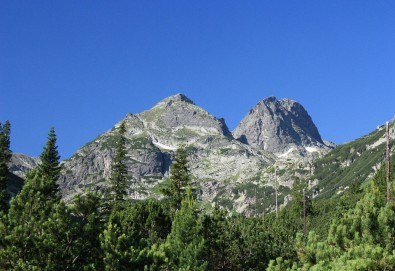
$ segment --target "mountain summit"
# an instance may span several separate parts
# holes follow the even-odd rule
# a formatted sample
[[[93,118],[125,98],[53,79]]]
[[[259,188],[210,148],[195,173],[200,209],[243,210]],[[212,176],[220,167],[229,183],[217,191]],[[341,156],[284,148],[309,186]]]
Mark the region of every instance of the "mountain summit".
[[[158,103],[152,108],[137,115],[144,123],[148,125],[152,133],[166,141],[176,139],[169,134],[178,135],[181,130],[190,132],[182,135],[190,136],[184,140],[190,142],[203,135],[220,135],[231,136],[231,134],[223,119],[219,119],[210,114],[205,110],[198,106],[191,100],[183,94],[177,94],[164,99]],[[179,143],[181,142],[173,142],[174,144]],[[162,136],[166,133],[166,137]]]
[[[196,105],[189,98],[182,94],[177,94],[164,99],[148,110],[135,114],[128,114],[112,128],[78,150],[71,158],[64,161],[62,174],[59,185],[65,197],[70,198],[77,193],[83,193],[89,186],[98,189],[106,186],[111,174],[111,168],[117,136],[116,128],[123,122],[125,123],[126,135],[127,162],[130,196],[137,199],[152,196],[157,186],[169,173],[169,168],[176,150],[181,146],[187,146],[189,154],[189,165],[192,175],[203,181],[202,186],[202,197],[215,197],[219,191],[223,193],[217,196],[217,201],[224,200],[231,195],[229,191],[225,193],[222,191],[229,185],[224,182],[230,183],[245,182],[258,177],[260,171],[272,163],[272,155],[262,154],[249,146],[234,139],[223,119],[217,118],[202,108]]]
[[[170,105],[174,102],[184,102],[195,105],[195,103],[185,95],[181,93],[177,93],[177,94],[170,96],[166,98],[157,104],[166,104]]]
[[[256,196],[266,194],[267,212],[274,209],[274,180],[278,180],[282,203],[287,203],[289,190],[296,179],[306,179],[314,173],[310,161],[318,158],[329,151],[312,120],[302,105],[291,99],[277,100],[274,96],[264,99],[251,109],[232,134],[223,119],[216,117],[197,105],[184,94],[176,94],[162,100],[146,111],[127,115],[110,129],[82,147],[70,158],[62,162],[62,172],[58,183],[65,201],[73,200],[74,195],[84,193],[88,190],[101,190],[108,186],[118,135],[117,129],[123,121],[126,129],[126,163],[128,174],[128,193],[131,198],[140,199],[151,197],[160,197],[161,184],[169,175],[169,169],[177,149],[181,146],[186,146],[188,153],[189,167],[198,192],[197,198],[209,206],[219,205],[238,212],[252,212],[252,206],[256,206]],[[14,155],[12,168],[14,173],[23,172],[34,163],[25,158]],[[277,176],[275,169],[281,170],[282,174]]]
[[[317,129],[310,116],[301,104],[291,99],[286,99],[277,100],[276,97],[268,97],[257,104],[252,108],[236,128],[233,132],[233,136],[243,142],[261,150],[265,150],[280,156],[295,151],[303,153],[313,152],[321,148],[326,147]]]

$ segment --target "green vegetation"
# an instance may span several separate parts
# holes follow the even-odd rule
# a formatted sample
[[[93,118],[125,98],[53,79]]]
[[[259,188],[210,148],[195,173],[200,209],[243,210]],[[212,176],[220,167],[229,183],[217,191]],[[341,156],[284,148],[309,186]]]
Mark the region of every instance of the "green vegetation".
[[[395,209],[393,201],[386,202],[385,197],[385,183],[384,166],[366,188],[365,192],[361,198],[352,208],[340,210],[338,215],[333,217],[329,230],[322,238],[312,230],[307,237],[300,234],[299,233],[295,243],[298,256],[297,260],[291,260],[280,257],[270,263],[268,270],[272,271],[277,270],[394,270],[395,266]]]
[[[182,128],[177,130],[176,130],[174,134],[173,135],[178,138],[182,139],[186,139],[196,137],[200,135],[195,131],[192,130],[185,127]]]
[[[21,192],[12,200],[9,212],[1,216],[0,223],[1,244],[0,245],[0,268],[7,270],[55,270],[57,266],[63,266],[65,269],[77,265],[78,261],[73,260],[79,254],[75,247],[70,245],[74,243],[77,234],[77,230],[68,209],[61,200],[58,192],[55,178],[59,172],[59,156],[56,149],[56,138],[54,130],[52,128],[49,134],[48,141],[41,156],[43,160],[41,165],[29,174]]]
[[[7,165],[11,158],[10,144],[10,140],[11,126],[9,121],[5,121],[4,126],[0,121],[0,212],[7,212],[8,208],[8,202],[10,198],[10,194],[7,190],[7,179],[10,174]]]
[[[123,121],[119,128],[118,140],[116,144],[116,150],[114,159],[111,170],[110,186],[109,188],[108,195],[111,201],[113,201],[113,205],[116,205],[124,201],[125,197],[127,194],[127,186],[128,182],[127,175],[127,169],[125,164],[126,158],[126,145],[125,147],[126,141],[125,137],[126,129]]]
[[[42,188],[45,190],[41,191],[46,195],[51,197],[54,199],[58,200],[60,196],[57,181],[60,175],[61,166],[59,161],[60,157],[57,148],[56,142],[57,140],[54,128],[52,127],[50,130],[47,143],[40,157],[41,163],[38,167],[37,172],[40,176],[47,184]]]
[[[367,148],[375,142],[384,136],[385,129],[379,129],[366,136],[346,144],[340,146],[335,149],[322,158],[318,159],[314,162],[315,173],[312,178],[320,180],[318,188],[323,191],[318,196],[327,198],[332,196],[337,192],[336,189],[341,186],[345,187],[356,183],[361,184],[374,172],[373,168],[379,164],[384,159],[385,149],[385,144],[382,144],[374,148]]]
[[[190,187],[191,183],[191,175],[189,169],[187,165],[188,161],[187,160],[187,152],[184,147],[180,147],[177,151],[175,156],[174,161],[171,166],[170,173],[170,177],[164,185],[162,189],[163,194],[171,203],[175,210],[180,210],[182,200],[186,197],[187,187]]]
[[[214,207],[198,202],[192,190],[193,179],[188,168],[188,149],[182,147],[177,150],[168,180],[155,188],[164,194],[164,199],[131,200],[126,197],[127,182],[125,126],[121,124],[115,145],[116,151],[112,171],[110,190],[105,195],[87,190],[84,195],[80,195],[67,205],[62,200],[57,182],[60,172],[59,157],[55,129],[51,129],[41,157],[42,164],[29,173],[21,191],[9,203],[5,200],[0,211],[0,270],[267,270],[271,271],[286,270],[395,270],[395,197],[386,203],[386,170],[384,165],[371,179],[365,180],[372,172],[372,166],[382,160],[383,147],[366,148],[382,136],[382,131],[377,131],[357,141],[342,146],[315,162],[316,178],[320,177],[325,189],[320,197],[313,199],[305,181],[296,178],[292,190],[287,187],[279,186],[279,201],[284,202],[284,196],[290,193],[293,200],[276,214],[265,209],[276,202],[274,188],[254,183],[232,183],[232,193],[236,198],[229,199],[222,186],[213,202],[218,205]],[[6,160],[10,158],[9,141],[9,124],[0,126],[0,182],[8,172]],[[258,202],[249,202],[247,216],[229,212],[233,207],[235,199],[251,198],[266,193],[265,208]],[[337,188],[339,184],[349,187],[338,195],[330,189]],[[392,178],[390,182],[395,183],[395,161],[391,165]],[[351,161],[349,166],[344,166],[344,161]],[[4,181],[0,187],[4,190]]]

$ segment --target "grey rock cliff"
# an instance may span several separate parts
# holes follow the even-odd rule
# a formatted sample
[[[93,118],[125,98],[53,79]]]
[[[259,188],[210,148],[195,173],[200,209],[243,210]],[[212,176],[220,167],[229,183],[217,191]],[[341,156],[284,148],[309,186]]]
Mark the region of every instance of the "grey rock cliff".
[[[280,203],[284,205],[288,201],[289,190],[295,180],[308,178],[312,173],[311,159],[321,155],[327,150],[314,124],[304,108],[296,102],[288,99],[279,101],[272,97],[264,100],[256,105],[238,126],[232,136],[223,118],[217,118],[195,104],[183,94],[176,94],[161,101],[148,110],[137,114],[128,114],[110,129],[82,147],[70,158],[62,162],[62,169],[59,186],[66,201],[70,201],[76,194],[84,193],[88,190],[101,190],[108,185],[110,176],[116,142],[118,138],[117,129],[121,123],[125,122],[126,130],[127,164],[129,184],[129,197],[136,199],[161,196],[159,192],[162,181],[169,176],[169,169],[176,150],[181,146],[186,146],[188,152],[189,167],[198,187],[198,199],[207,209],[214,205],[219,205],[238,212],[251,213],[254,203],[255,192],[260,199],[266,192],[265,206],[267,212],[274,209],[274,180],[278,179],[280,186]],[[11,171],[23,177],[25,172],[37,165],[38,160],[21,155],[14,155],[10,165]],[[14,181],[15,192],[24,182]],[[296,159],[289,159],[290,154],[295,154]]]
[[[182,145],[186,146],[189,151],[190,170],[201,185],[202,190],[201,197],[212,200],[216,197],[227,197],[227,194],[217,195],[221,188],[216,189],[216,193],[207,193],[207,191],[213,191],[213,187],[222,187],[225,183],[246,182],[257,177],[258,172],[273,162],[273,157],[269,154],[254,150],[253,148],[234,139],[228,129],[223,119],[216,118],[203,109],[197,106],[183,94],[177,94],[163,100],[150,109],[138,114],[129,114],[111,129],[80,149],[69,159],[64,161],[62,175],[59,184],[66,199],[70,198],[77,193],[82,193],[87,189],[97,190],[107,186],[111,171],[111,167],[117,134],[116,130],[122,121],[125,122],[127,133],[127,165],[129,177],[130,196],[137,199],[146,197],[155,194],[155,186],[159,185],[162,180],[168,176],[171,160],[177,148]]]
[[[22,178],[24,178],[25,177],[27,172],[31,170],[35,167],[40,163],[40,159],[37,157],[30,157],[26,155],[18,153],[13,153],[15,154],[12,154],[11,160],[9,164],[9,168],[10,172]]]
[[[243,119],[233,132],[234,137],[243,142],[261,150],[265,150],[273,153],[277,155],[284,155],[289,153],[295,151],[302,155],[319,150],[326,147],[319,133],[317,128],[309,115],[302,105],[293,100],[287,99],[278,100],[274,97],[269,97],[256,104]]]

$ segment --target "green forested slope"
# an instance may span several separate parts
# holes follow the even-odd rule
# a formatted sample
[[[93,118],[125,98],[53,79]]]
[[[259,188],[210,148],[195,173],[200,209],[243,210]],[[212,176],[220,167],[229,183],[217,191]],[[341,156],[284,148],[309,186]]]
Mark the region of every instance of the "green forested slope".
[[[320,191],[317,198],[328,198],[338,194],[348,188],[360,185],[370,176],[371,177],[378,168],[380,164],[385,158],[385,127],[383,126],[367,135],[348,143],[339,146],[323,157],[314,161],[314,175],[310,178],[318,180],[318,184],[315,189]],[[394,123],[390,125],[393,127]]]

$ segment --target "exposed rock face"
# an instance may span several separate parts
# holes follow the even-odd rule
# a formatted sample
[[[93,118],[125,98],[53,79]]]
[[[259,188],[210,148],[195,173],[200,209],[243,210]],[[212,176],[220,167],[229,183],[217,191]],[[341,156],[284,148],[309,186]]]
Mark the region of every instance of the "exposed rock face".
[[[260,170],[273,162],[272,156],[255,150],[249,146],[234,139],[228,129],[223,119],[216,118],[203,109],[195,105],[192,101],[182,94],[178,94],[163,100],[147,111],[137,114],[129,114],[114,127],[80,149],[68,160],[64,161],[62,176],[59,184],[66,199],[89,188],[99,189],[107,184],[111,171],[111,167],[117,135],[117,129],[122,121],[126,122],[128,158],[127,165],[130,181],[130,195],[134,198],[143,198],[152,194],[155,186],[168,175],[171,159],[176,149],[181,145],[185,145],[189,151],[190,168],[193,175],[201,181],[202,189],[201,197],[215,197],[216,193],[205,193],[214,186],[220,186],[227,182],[245,182],[256,177]]]
[[[22,178],[24,178],[27,172],[35,167],[40,163],[40,159],[37,157],[30,157],[26,155],[18,153],[14,153],[16,154],[12,154],[11,160],[9,164],[9,168],[10,172]]]
[[[251,213],[255,205],[263,211],[263,206],[269,211],[274,209],[274,180],[278,180],[280,205],[287,201],[290,188],[295,180],[308,178],[312,173],[311,159],[320,156],[327,151],[317,130],[310,117],[300,104],[288,99],[277,101],[274,97],[264,100],[254,107],[233,134],[241,140],[236,140],[230,132],[224,120],[215,117],[196,105],[184,95],[178,94],[163,100],[150,109],[138,114],[128,114],[112,128],[81,148],[69,159],[62,162],[62,170],[59,185],[66,202],[79,193],[83,193],[87,190],[100,190],[107,185],[110,177],[115,147],[118,137],[117,129],[121,123],[125,122],[126,130],[127,164],[129,183],[129,195],[136,199],[160,196],[158,186],[169,174],[169,170],[175,151],[183,144],[188,150],[189,167],[200,190],[198,196],[205,207],[216,204],[238,212]],[[21,173],[36,166],[39,160],[16,154],[10,166],[14,173]],[[257,205],[254,198],[261,199],[265,192],[266,197],[264,205]],[[293,154],[297,159],[289,159]],[[15,185],[15,192],[20,186]]]
[[[294,100],[286,99],[278,100],[274,97],[270,97],[263,100],[253,107],[236,128],[233,132],[233,136],[243,142],[261,150],[265,150],[273,153],[279,156],[286,155],[296,151],[302,156],[309,153],[314,152],[326,147],[316,127],[311,118],[303,106]]]
[[[26,155],[18,153],[13,153],[10,161],[8,165],[10,173],[7,177],[7,187],[8,193],[9,191],[13,197],[21,190],[23,186],[25,181],[26,173],[36,167],[40,163],[40,159],[37,157],[30,157]]]
[[[384,126],[380,126],[377,131],[344,145],[340,148],[329,152],[335,146],[332,142],[323,141],[306,110],[297,102],[287,99],[277,100],[272,96],[255,105],[231,135],[223,119],[218,119],[196,105],[184,95],[178,94],[163,100],[147,111],[137,114],[129,114],[112,128],[81,148],[69,159],[62,162],[62,175],[58,183],[65,199],[70,200],[76,193],[83,193],[88,189],[99,190],[108,184],[117,136],[117,129],[121,122],[125,122],[127,133],[127,164],[129,179],[129,194],[133,198],[159,197],[158,189],[161,181],[168,176],[171,162],[177,148],[182,145],[186,146],[189,153],[189,167],[200,189],[198,197],[203,206],[208,208],[215,204],[222,206],[234,211],[250,214],[273,211],[275,204],[274,186],[277,179],[279,204],[284,206],[290,198],[290,191],[295,181],[306,181],[308,188],[315,192],[314,196],[328,197],[335,193],[342,193],[354,180],[368,178],[381,164],[385,147]],[[9,165],[11,171],[6,188],[14,195],[20,190],[24,182],[25,173],[38,165],[39,159],[26,156],[22,154],[14,154]],[[392,123],[390,133],[392,141],[395,136],[394,123]],[[338,168],[342,168],[343,174],[338,175]]]

